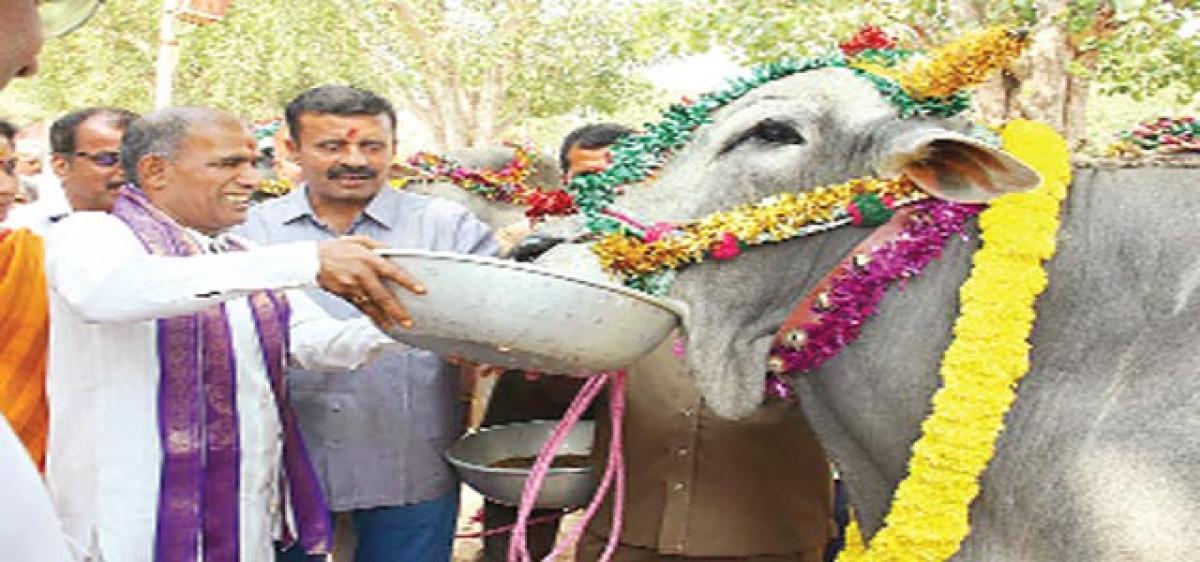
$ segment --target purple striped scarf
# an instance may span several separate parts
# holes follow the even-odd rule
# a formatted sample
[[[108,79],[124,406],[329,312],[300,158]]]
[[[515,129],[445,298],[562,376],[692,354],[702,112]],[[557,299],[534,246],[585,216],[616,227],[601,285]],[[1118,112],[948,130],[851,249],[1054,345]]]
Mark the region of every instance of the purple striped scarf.
[[[160,481],[155,546],[155,562],[197,562],[202,551],[205,562],[237,562],[239,558],[239,493],[240,467],[235,358],[225,306],[223,302],[195,314],[157,319],[157,341],[160,365],[158,416],[163,459]],[[328,552],[331,542],[331,527],[327,508],[288,401],[284,376],[288,334],[289,309],[284,296],[265,290],[249,297],[268,376],[276,397],[283,434],[282,498],[286,506],[294,506],[297,534],[285,525],[285,544],[297,541],[310,553]],[[188,256],[205,253],[184,229],[156,207],[135,187],[124,187],[112,213],[128,225],[151,255]]]

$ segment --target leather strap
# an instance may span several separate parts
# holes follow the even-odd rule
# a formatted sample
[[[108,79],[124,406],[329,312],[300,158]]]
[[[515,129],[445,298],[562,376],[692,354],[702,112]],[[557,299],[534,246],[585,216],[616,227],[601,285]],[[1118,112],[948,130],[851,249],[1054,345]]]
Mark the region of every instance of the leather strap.
[[[815,321],[820,309],[818,301],[831,286],[836,273],[846,266],[854,265],[855,260],[869,256],[871,251],[880,246],[893,242],[912,216],[911,208],[905,207],[896,210],[891,219],[876,229],[865,239],[852,249],[850,253],[829,270],[816,286],[800,301],[785,320],[776,334],[772,346],[783,345],[795,345],[796,342],[787,341],[795,337],[794,332],[802,333],[804,326]]]

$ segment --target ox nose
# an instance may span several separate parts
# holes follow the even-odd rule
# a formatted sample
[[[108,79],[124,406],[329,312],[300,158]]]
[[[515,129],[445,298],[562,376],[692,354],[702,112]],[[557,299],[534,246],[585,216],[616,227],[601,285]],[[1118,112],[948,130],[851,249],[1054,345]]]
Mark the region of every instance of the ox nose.
[[[519,242],[511,251],[509,256],[516,261],[523,262],[531,262],[551,248],[566,240],[564,238],[537,234],[532,234]]]

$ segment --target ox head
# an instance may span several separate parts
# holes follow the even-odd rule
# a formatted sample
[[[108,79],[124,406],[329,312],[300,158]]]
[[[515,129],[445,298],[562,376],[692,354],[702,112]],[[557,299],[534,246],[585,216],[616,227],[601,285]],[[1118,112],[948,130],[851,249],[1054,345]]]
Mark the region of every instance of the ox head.
[[[1040,181],[1035,173],[1009,155],[965,134],[967,122],[928,118],[902,118],[874,85],[845,68],[825,68],[801,73],[767,83],[715,112],[711,123],[698,129],[693,140],[680,150],[652,184],[630,187],[616,204],[645,221],[685,222],[777,193],[801,191],[869,175],[891,177],[903,174],[934,196],[962,202],[985,202],[1002,193],[1031,189]],[[845,230],[749,250],[733,261],[701,264],[683,269],[668,295],[686,304],[687,363],[708,403],[720,416],[742,417],[762,403],[768,351],[773,336],[796,302],[855,244],[867,235],[864,229]],[[603,278],[595,257],[584,245],[562,244],[538,259],[539,264]]]

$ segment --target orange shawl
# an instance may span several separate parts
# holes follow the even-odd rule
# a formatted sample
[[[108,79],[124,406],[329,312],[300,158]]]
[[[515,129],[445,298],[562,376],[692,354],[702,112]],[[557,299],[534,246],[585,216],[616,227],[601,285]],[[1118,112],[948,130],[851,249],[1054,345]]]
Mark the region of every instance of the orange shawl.
[[[0,411],[4,414],[38,466],[43,467],[48,431],[48,410],[45,388],[48,342],[48,292],[43,264],[44,252],[42,239],[29,231],[23,229],[14,231],[0,231]]]

